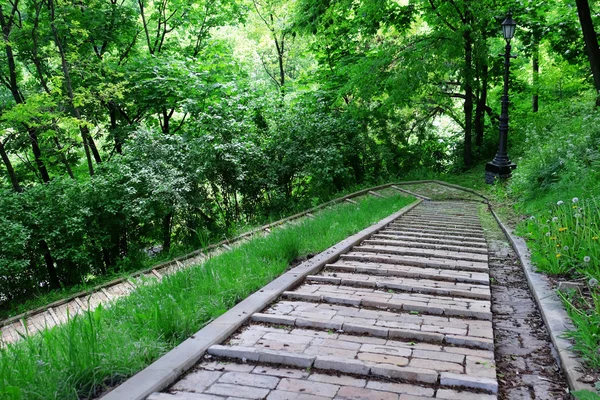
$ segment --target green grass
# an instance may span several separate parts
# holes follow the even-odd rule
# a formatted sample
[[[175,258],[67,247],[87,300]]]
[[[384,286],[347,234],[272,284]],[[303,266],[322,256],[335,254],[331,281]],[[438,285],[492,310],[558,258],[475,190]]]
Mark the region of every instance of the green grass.
[[[574,340],[573,349],[582,355],[583,359],[588,366],[595,369],[600,369],[600,292],[592,292],[589,299],[581,296],[577,292],[565,293],[558,292],[576,329],[568,332],[567,336]]]
[[[319,252],[409,204],[413,198],[395,196],[383,199],[370,197],[360,200],[358,205],[342,204],[317,213],[315,219],[307,219],[286,228],[278,229],[266,237],[254,239],[199,266],[187,269],[166,277],[160,283],[141,287],[130,296],[119,300],[109,309],[101,308],[74,318],[66,324],[27,338],[0,350],[0,399],[72,399],[91,398],[106,386],[116,384],[139,371],[243,299],[285,271],[291,261],[299,256]]]

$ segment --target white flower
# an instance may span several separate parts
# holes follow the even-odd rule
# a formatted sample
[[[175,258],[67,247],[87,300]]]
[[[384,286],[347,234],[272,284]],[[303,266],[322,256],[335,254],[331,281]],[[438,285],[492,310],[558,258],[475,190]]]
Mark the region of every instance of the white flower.
[[[550,236],[551,234],[552,233],[548,232],[547,231],[546,236]]]
[[[532,216],[528,219],[532,220],[535,220],[535,216]]]
[[[569,248],[568,246],[564,246],[563,248],[566,252],[567,250],[568,252]]]
[[[558,221],[558,217],[553,217],[552,220],[553,222],[557,222]]]
[[[584,257],[584,262],[589,263],[591,261],[591,257],[587,256]]]
[[[565,203],[561,200],[562,201],[558,201],[557,204],[559,206]]]
[[[594,278],[591,278],[588,283],[588,284],[590,287],[594,287],[598,286],[598,280]]]
[[[580,218],[581,216],[581,214],[577,213],[575,214],[574,215],[575,218]]]
[[[572,199],[573,204],[574,203],[576,203],[580,200],[576,197]]]

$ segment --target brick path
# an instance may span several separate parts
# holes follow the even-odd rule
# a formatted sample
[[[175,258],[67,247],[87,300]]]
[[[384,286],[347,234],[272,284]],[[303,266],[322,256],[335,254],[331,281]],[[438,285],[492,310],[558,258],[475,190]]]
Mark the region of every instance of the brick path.
[[[222,344],[209,347],[208,355],[186,376],[163,393],[152,394],[148,400],[261,399],[337,400],[382,399],[406,400],[413,399],[495,399],[498,388],[495,365],[487,247],[475,202],[424,202],[322,270],[319,275],[310,276],[295,290],[284,293],[280,299],[265,310],[252,316],[251,322]]]

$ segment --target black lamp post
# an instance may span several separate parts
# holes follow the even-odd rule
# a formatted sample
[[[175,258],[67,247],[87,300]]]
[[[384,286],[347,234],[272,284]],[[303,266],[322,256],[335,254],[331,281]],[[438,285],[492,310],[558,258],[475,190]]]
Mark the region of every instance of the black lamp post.
[[[487,184],[493,184],[496,179],[505,179],[510,178],[512,170],[516,168],[516,164],[512,163],[509,158],[507,152],[507,139],[509,128],[508,106],[509,106],[508,88],[510,59],[515,57],[510,55],[511,49],[510,41],[514,36],[516,26],[516,22],[512,19],[512,15],[510,12],[502,24],[503,33],[506,41],[505,54],[504,91],[503,96],[501,101],[502,105],[499,127],[499,148],[494,160],[486,164],[486,170],[485,179]]]

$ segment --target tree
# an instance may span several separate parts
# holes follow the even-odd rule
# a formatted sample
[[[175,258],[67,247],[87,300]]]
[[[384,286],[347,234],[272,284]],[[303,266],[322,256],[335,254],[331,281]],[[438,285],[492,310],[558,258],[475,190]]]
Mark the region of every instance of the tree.
[[[588,58],[596,90],[598,93],[598,97],[596,102],[596,106],[600,106],[600,48],[598,44],[598,41],[591,16],[590,8],[587,0],[576,0],[577,10],[582,31],[587,51]]]

